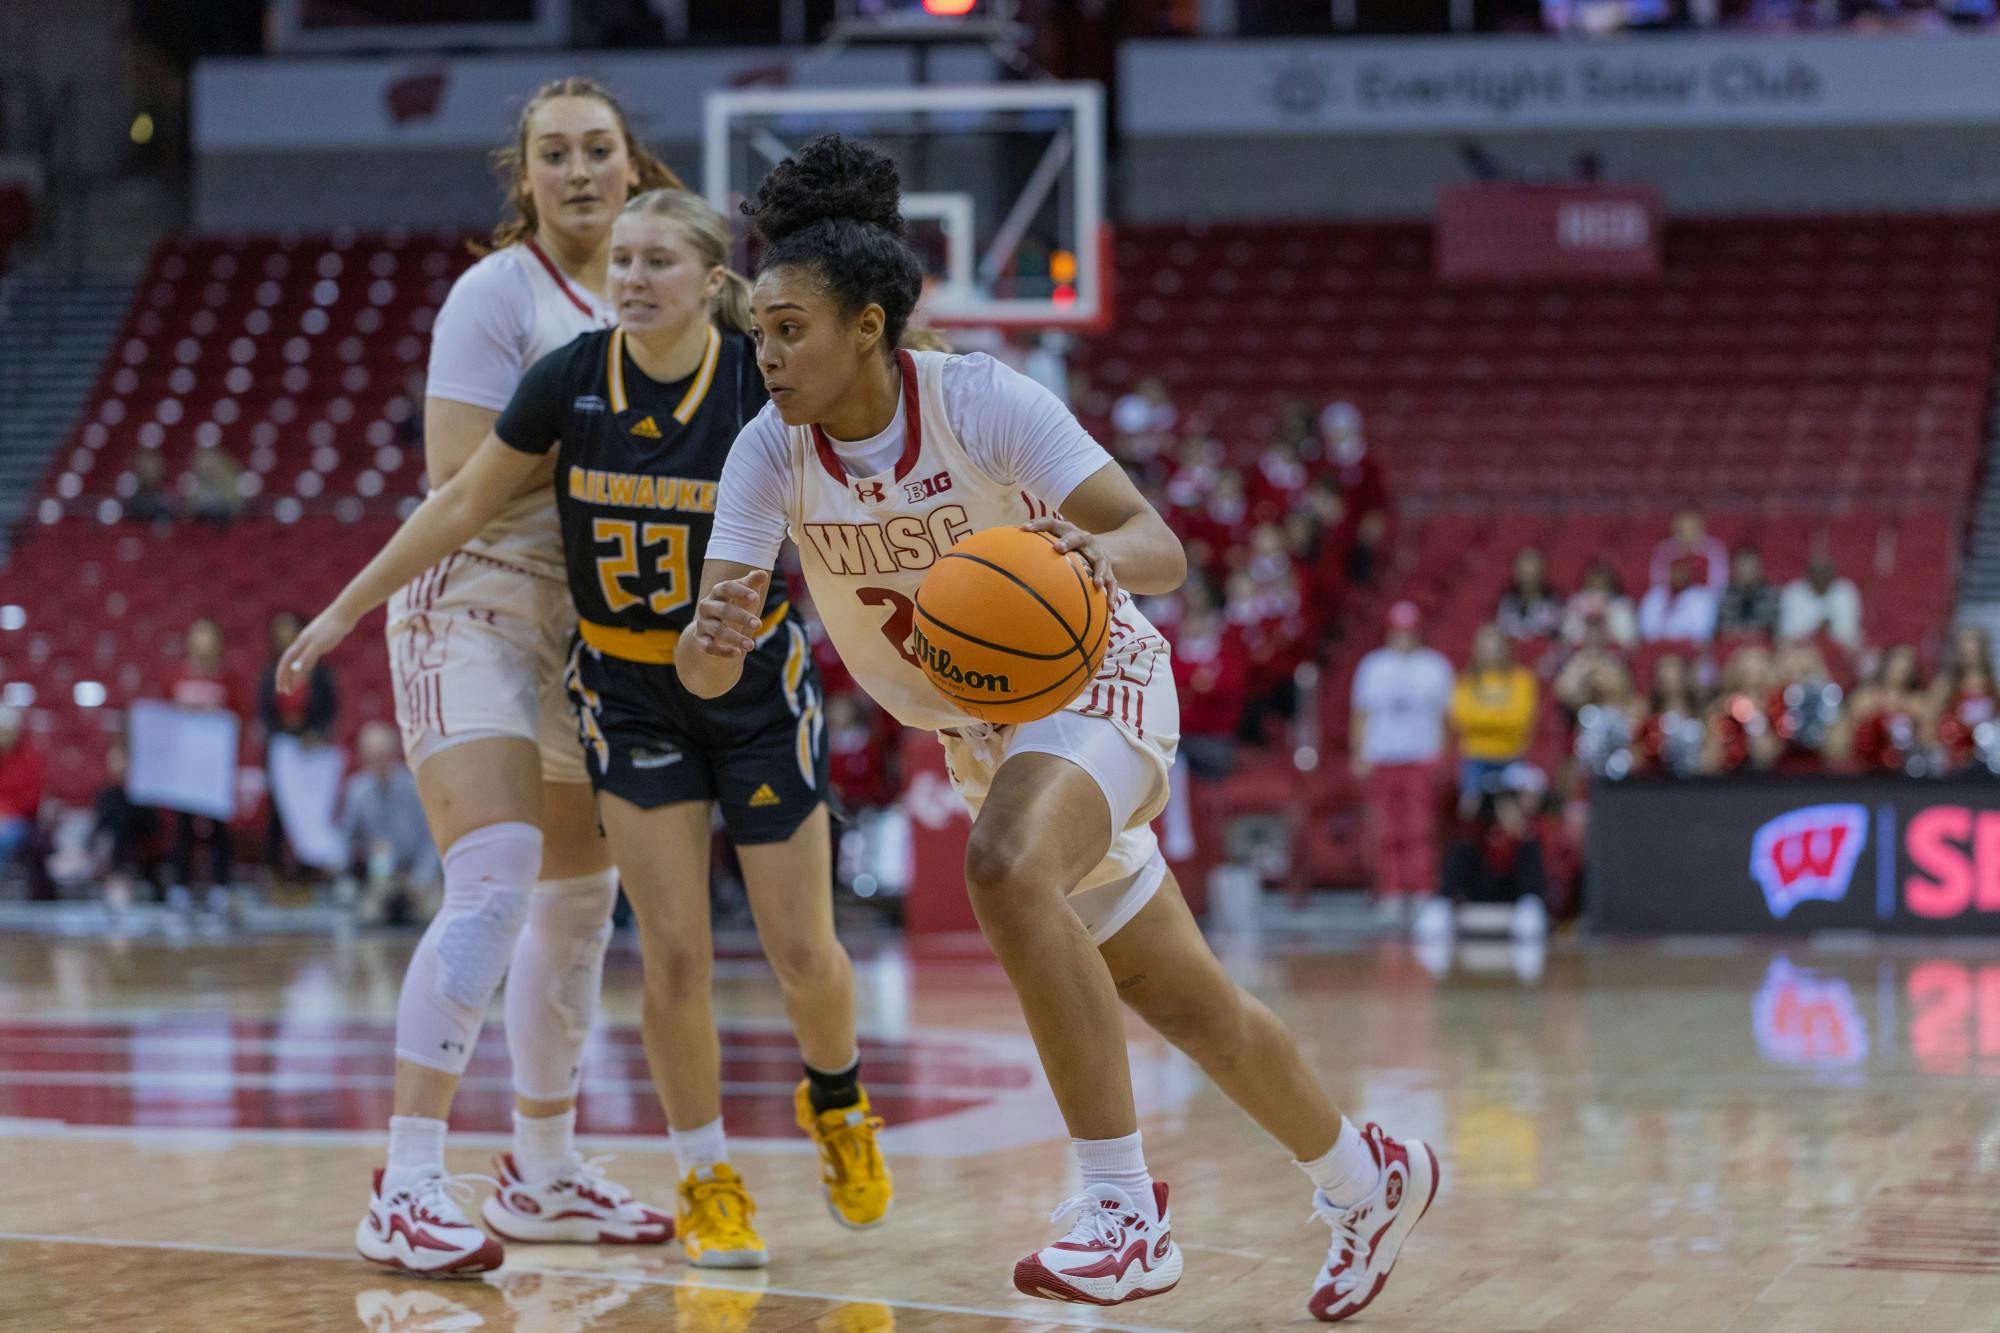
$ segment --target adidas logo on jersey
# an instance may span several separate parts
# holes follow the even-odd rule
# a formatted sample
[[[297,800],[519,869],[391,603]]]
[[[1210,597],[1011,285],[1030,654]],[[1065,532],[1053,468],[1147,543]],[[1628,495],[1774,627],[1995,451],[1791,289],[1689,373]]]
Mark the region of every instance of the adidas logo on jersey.
[[[631,427],[629,433],[633,436],[652,439],[662,439],[662,433],[650,414]]]
[[[749,806],[753,808],[761,808],[779,805],[781,800],[768,783],[760,785],[748,802]]]

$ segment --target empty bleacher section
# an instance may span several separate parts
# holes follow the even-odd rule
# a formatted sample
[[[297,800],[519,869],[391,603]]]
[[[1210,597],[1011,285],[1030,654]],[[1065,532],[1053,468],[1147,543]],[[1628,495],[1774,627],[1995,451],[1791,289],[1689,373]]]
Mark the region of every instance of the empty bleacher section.
[[[201,614],[218,620],[229,643],[229,672],[248,691],[266,659],[265,623],[280,608],[312,614],[391,530],[399,507],[420,491],[422,380],[430,324],[455,275],[472,261],[460,236],[213,238],[167,243],[153,257],[81,418],[48,465],[40,499],[19,533],[3,600],[23,611],[19,628],[0,635],[0,676],[50,746],[52,795],[87,800],[124,703],[157,694],[188,620]],[[226,525],[179,516],[170,524],[134,520],[135,463],[142,451],[157,451],[170,492],[203,446],[220,447],[243,467],[244,514]],[[391,710],[377,615],[334,658],[347,702],[340,715],[344,735]],[[186,496],[169,493],[164,502],[184,512]]]

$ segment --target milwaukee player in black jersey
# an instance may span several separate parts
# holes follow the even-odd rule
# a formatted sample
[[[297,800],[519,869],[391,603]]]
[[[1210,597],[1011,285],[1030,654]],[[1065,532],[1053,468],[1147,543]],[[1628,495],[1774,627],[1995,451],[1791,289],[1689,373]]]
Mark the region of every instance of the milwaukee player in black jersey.
[[[341,640],[360,616],[459,545],[552,459],[570,591],[582,624],[566,674],[605,832],[640,925],[645,964],[644,1041],[682,1175],[676,1230],[691,1261],[708,1266],[761,1266],[767,1257],[746,1187],[730,1164],[720,1116],[720,1053],[709,998],[713,951],[707,910],[710,803],[718,804],[738,851],[761,940],[777,974],[807,1070],[795,1096],[798,1122],[819,1144],[827,1202],[837,1221],[857,1229],[881,1222],[893,1195],[866,1095],[859,1083],[851,964],[833,932],[825,741],[819,686],[800,616],[780,599],[765,616],[739,686],[721,698],[700,701],[682,688],[673,661],[679,634],[691,619],[722,467],[736,433],[767,400],[748,339],[747,283],[727,270],[728,226],[702,199],[681,190],[657,190],[631,201],[613,229],[609,278],[620,327],[586,334],[534,364],[467,466],[434,493],[294,645],[280,671],[303,671]]]

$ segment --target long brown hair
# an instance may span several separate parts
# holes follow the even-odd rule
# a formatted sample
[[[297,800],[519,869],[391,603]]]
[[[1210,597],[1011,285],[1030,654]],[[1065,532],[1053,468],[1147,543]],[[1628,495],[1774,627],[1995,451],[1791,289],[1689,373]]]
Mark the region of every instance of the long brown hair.
[[[724,282],[711,304],[711,319],[722,327],[739,334],[751,331],[749,280],[727,267],[731,246],[731,235],[727,221],[702,197],[680,186],[645,191],[629,200],[621,215],[642,214],[661,218],[679,226],[705,265],[724,268]]]
[[[574,75],[542,84],[522,108],[513,142],[494,151],[491,159],[495,170],[505,182],[506,212],[485,247],[474,243],[471,249],[481,254],[507,247],[533,237],[540,223],[527,173],[527,141],[532,115],[549,100],[564,97],[594,98],[609,107],[616,119],[638,182],[635,192],[685,188],[679,177],[639,142],[631,130],[629,118],[619,100],[600,82],[587,76]]]

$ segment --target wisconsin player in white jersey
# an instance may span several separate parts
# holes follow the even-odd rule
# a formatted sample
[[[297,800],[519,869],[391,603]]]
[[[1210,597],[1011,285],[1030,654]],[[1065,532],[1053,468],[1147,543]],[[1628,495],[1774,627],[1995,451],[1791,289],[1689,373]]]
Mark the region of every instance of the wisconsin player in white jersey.
[[[514,1151],[500,1166],[512,1197],[527,1199],[506,1234],[528,1241],[663,1243],[672,1237],[672,1215],[643,1205],[578,1155],[573,1142],[580,1053],[594,1020],[617,883],[602,837],[560,673],[578,620],[569,597],[549,466],[539,468],[479,535],[391,598],[387,625],[399,724],[444,869],[444,901],[412,958],[397,1008],[394,1110],[387,1161],[356,1237],[364,1258],[426,1274],[483,1272],[502,1262],[502,1247],[465,1216],[443,1160],[446,1117],[493,995],[506,976],[505,1026],[516,1091]],[[497,156],[510,175],[511,218],[495,232],[492,250],[456,281],[435,323],[424,425],[428,481],[438,490],[468,462],[531,364],[585,332],[615,323],[605,293],[611,229],[631,192],[680,185],[674,174],[637,144],[615,99],[592,79],[571,78],[544,85],[523,108],[514,143]],[[320,656],[351,628],[330,610],[302,632],[293,660]]]
[[[919,294],[919,268],[904,241],[895,165],[875,150],[825,135],[771,172],[747,208],[766,246],[751,305],[760,363],[773,402],[740,434],[723,473],[695,622],[677,647],[682,682],[708,698],[730,689],[758,631],[771,563],[788,534],[797,545],[816,609],[856,681],[905,724],[939,732],[955,784],[974,812],[965,881],[983,933],[1008,972],[1072,1137],[1084,1187],[1055,1211],[1072,1229],[1014,1266],[1015,1285],[1030,1296],[1116,1305],[1171,1290],[1183,1271],[1162,1185],[1152,1180],[1141,1149],[1118,1002],[1121,997],[1291,1152],[1314,1184],[1313,1207],[1334,1233],[1307,1306],[1328,1323],[1350,1317],[1371,1303],[1437,1188],[1438,1166],[1428,1146],[1355,1128],[1338,1110],[1277,1018],[1234,984],[1209,950],[1161,857],[1147,823],[1164,807],[1179,721],[1167,648],[1126,592],[1169,593],[1186,575],[1181,545],[1108,455],[1044,389],[986,357],[893,352]],[[1039,722],[995,728],[959,714],[931,689],[908,644],[913,596],[930,566],[962,536],[1005,523],[1047,532],[1087,560],[1114,606],[1112,637],[1101,672],[1068,708]]]

